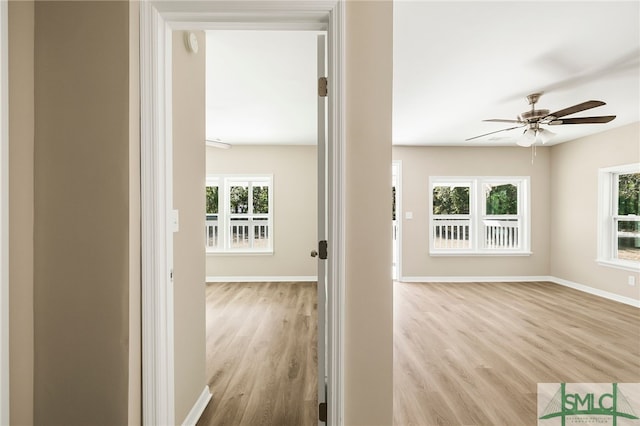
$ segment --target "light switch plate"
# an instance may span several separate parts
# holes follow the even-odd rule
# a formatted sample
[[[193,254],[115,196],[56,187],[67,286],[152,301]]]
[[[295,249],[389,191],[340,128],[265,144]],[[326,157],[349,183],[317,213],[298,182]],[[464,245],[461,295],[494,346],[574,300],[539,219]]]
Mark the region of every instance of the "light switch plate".
[[[172,213],[172,222],[173,232],[178,232],[179,230],[179,211],[177,210],[173,210]]]

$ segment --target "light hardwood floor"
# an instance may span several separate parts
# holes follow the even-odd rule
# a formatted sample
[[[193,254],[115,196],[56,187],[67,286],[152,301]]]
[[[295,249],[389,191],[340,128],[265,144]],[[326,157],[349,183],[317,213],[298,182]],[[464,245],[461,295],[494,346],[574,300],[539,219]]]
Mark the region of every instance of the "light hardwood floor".
[[[394,424],[398,426],[421,425],[492,425],[509,426],[536,425],[536,398],[537,382],[640,382],[640,310],[550,283],[530,283],[466,283],[394,284]],[[207,372],[214,397],[199,422],[199,426],[220,425],[315,425],[317,416],[316,389],[316,344],[317,312],[315,283],[217,283],[207,285]]]
[[[422,284],[394,283],[394,424],[398,426],[417,425],[536,425],[537,383],[583,383],[640,382],[640,310],[635,308],[546,282],[527,283],[438,283]]]
[[[317,424],[317,299],[315,283],[297,282],[293,283],[209,283],[206,288],[207,376],[213,398],[197,424],[201,426],[229,426],[248,425],[300,426]]]

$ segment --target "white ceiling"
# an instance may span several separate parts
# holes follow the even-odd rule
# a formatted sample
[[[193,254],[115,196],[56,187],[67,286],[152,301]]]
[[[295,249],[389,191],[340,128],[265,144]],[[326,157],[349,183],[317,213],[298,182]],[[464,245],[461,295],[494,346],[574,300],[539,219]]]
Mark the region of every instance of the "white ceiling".
[[[517,115],[529,109],[525,96],[535,92],[544,92],[536,107],[554,111],[589,100],[602,100],[608,104],[566,117],[617,115],[609,124],[566,125],[549,127],[557,135],[550,143],[558,143],[639,121],[640,117],[640,2],[561,2],[409,1],[395,0],[394,8],[393,141],[394,145],[496,145],[513,144],[513,137],[521,134],[521,128],[468,142],[464,139],[512,126],[508,124],[481,122],[489,118],[516,119]],[[207,139],[219,138],[231,144],[249,143],[315,144],[316,72],[315,33],[292,32],[209,31],[207,35]]]
[[[317,136],[316,129],[316,74],[316,57],[317,33],[308,31],[206,31],[206,139],[218,139],[230,144],[315,144]]]

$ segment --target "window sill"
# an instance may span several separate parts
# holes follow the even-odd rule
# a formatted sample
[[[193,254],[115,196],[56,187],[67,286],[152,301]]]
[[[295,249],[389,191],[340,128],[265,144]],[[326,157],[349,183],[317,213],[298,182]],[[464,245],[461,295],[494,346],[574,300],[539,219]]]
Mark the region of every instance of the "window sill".
[[[597,259],[596,261],[598,265],[618,269],[635,272],[640,272],[640,264],[635,262],[604,259]]]
[[[223,251],[215,251],[207,250],[205,255],[214,257],[221,256],[270,256],[274,255],[274,250],[265,250],[257,251],[245,250]]]
[[[497,251],[487,252],[465,251],[457,251],[435,252],[432,251],[428,254],[433,257],[454,257],[458,256],[485,257],[491,257],[514,256],[531,256],[533,253],[529,251]]]

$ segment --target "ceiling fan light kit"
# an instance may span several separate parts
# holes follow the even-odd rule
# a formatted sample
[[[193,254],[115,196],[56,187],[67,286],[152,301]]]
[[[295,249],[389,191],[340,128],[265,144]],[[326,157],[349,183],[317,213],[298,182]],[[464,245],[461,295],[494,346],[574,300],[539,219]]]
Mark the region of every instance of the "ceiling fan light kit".
[[[555,136],[556,136],[556,133],[555,133],[543,128],[544,129],[539,129],[538,134],[538,136],[542,144],[546,144],[548,142]]]
[[[523,134],[516,142],[517,145],[524,147],[529,147],[535,144],[545,144],[551,140],[557,134],[546,129],[532,126],[526,129]]]
[[[523,134],[516,142],[519,146],[525,147],[529,147],[535,143],[536,139],[536,132],[533,128],[529,128],[525,130]]]
[[[541,125],[591,124],[596,123],[608,123],[616,117],[615,115],[591,117],[561,118],[568,115],[605,105],[605,102],[594,100],[587,101],[552,113],[547,109],[536,109],[535,105],[538,101],[542,93],[533,93],[526,97],[531,109],[518,115],[516,120],[506,119],[488,119],[482,121],[491,122],[500,122],[517,124],[516,126],[499,130],[481,135],[466,139],[467,141],[484,137],[493,134],[505,131],[513,130],[518,128],[527,127],[523,134],[516,142],[518,146],[529,147],[539,143],[546,144],[557,134],[541,127]]]

